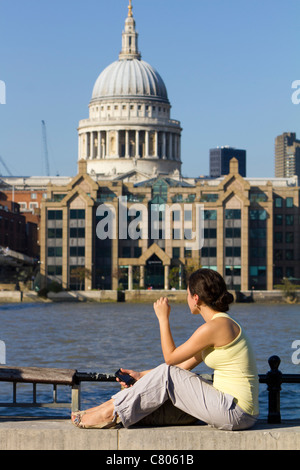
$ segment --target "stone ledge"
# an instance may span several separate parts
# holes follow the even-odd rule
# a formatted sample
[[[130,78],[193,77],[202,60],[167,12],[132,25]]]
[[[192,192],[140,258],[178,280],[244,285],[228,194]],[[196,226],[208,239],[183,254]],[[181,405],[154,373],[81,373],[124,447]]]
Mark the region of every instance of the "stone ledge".
[[[68,420],[57,419],[9,418],[0,418],[0,450],[128,450],[189,450],[193,451],[202,450],[300,450],[300,420],[285,421],[279,425],[270,425],[263,421],[259,421],[255,427],[249,430],[241,431],[220,431],[207,426],[194,426],[145,428],[139,427],[128,429],[104,430],[86,430],[78,429]]]

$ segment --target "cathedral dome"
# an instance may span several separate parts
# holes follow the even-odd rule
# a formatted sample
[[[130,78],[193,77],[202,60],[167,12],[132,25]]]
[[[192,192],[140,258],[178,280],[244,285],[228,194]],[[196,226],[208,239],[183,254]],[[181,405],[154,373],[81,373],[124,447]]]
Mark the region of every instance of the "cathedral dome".
[[[125,21],[125,27],[122,33],[122,47],[118,59],[106,67],[100,74],[94,84],[92,95],[89,105],[89,119],[80,120],[78,131],[79,137],[79,160],[83,159],[87,160],[88,173],[99,178],[109,179],[128,178],[135,182],[137,178],[147,178],[157,174],[171,175],[180,174],[181,168],[181,126],[179,121],[170,118],[171,106],[164,81],[156,70],[141,58],[138,46],[138,36],[132,11],[132,0],[129,0],[128,15]]]
[[[166,86],[158,72],[150,65],[146,62],[137,58],[121,59],[110,64],[99,76],[94,86],[92,97],[92,102],[104,99],[117,98],[138,98],[147,99],[169,103]]]

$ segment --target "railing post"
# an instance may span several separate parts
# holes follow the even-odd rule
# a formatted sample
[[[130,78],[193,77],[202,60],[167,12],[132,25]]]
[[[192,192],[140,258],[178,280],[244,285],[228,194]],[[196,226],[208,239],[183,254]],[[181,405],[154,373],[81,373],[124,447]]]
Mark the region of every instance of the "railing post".
[[[72,401],[71,408],[72,412],[74,412],[80,410],[80,396],[81,386],[80,382],[72,385]]]
[[[271,356],[268,361],[271,370],[267,373],[266,378],[267,387],[269,394],[269,404],[268,419],[268,423],[273,424],[277,424],[281,423],[280,402],[280,395],[282,379],[282,373],[278,369],[281,361],[278,356]]]

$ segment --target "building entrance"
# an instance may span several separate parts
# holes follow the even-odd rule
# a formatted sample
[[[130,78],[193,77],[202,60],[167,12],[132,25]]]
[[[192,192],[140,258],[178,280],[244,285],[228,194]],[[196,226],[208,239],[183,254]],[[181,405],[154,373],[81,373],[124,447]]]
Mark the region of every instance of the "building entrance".
[[[157,255],[153,254],[146,262],[145,277],[145,288],[164,289],[164,267],[162,262]]]

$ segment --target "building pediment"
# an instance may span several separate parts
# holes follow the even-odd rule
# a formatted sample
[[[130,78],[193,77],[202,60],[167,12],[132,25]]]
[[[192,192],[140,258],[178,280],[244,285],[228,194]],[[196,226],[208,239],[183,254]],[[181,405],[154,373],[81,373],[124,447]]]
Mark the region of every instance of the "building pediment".
[[[135,183],[139,183],[145,181],[149,179],[149,175],[138,170],[132,170],[117,176],[112,179],[114,181],[130,182]]]
[[[94,204],[93,200],[89,197],[83,189],[79,186],[74,188],[69,192],[68,193],[61,202],[64,206],[74,205],[74,202],[77,198],[79,202],[80,200],[79,206],[83,203],[88,206],[93,206]]]
[[[162,261],[163,265],[170,265],[171,263],[171,258],[155,243],[153,243],[143,254],[139,259],[140,263],[145,265],[148,259],[154,254]]]

